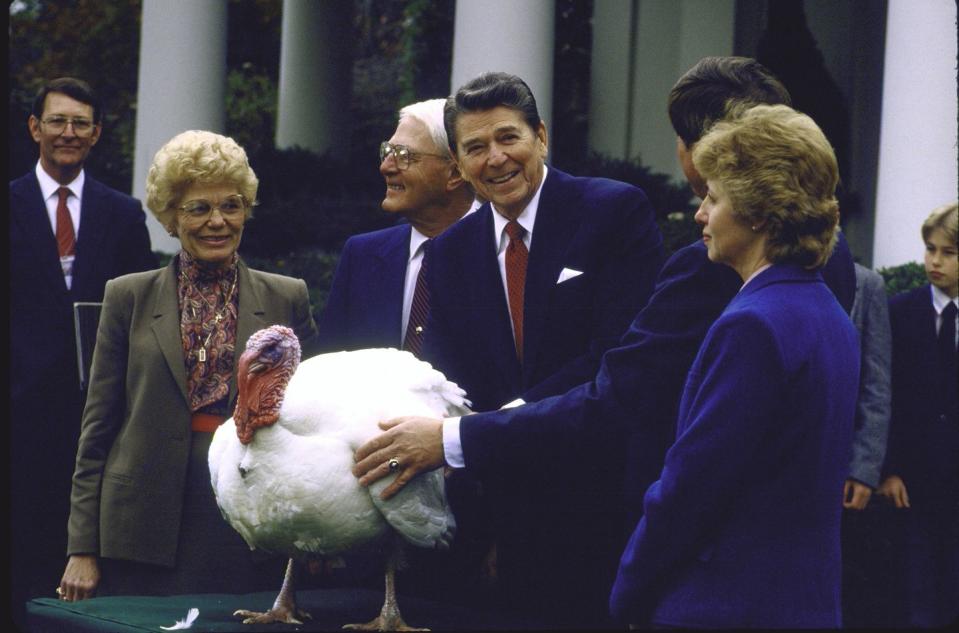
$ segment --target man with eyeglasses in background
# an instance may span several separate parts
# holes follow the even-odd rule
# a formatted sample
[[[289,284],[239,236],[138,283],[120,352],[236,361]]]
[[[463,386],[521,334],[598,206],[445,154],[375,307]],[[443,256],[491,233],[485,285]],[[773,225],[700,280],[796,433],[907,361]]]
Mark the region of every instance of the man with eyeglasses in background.
[[[319,322],[320,351],[326,352],[379,347],[391,347],[408,350],[419,356],[424,335],[428,310],[428,292],[424,286],[426,268],[423,263],[431,241],[470,210],[474,200],[473,191],[462,177],[448,150],[443,118],[444,99],[432,99],[408,105],[400,110],[398,126],[391,138],[380,145],[379,169],[385,180],[386,190],[381,206],[388,213],[402,216],[407,221],[382,230],[351,236],[342,249],[328,299]]]
[[[101,302],[106,282],[116,276],[157,267],[140,202],[93,179],[84,169],[84,162],[102,133],[102,110],[97,96],[85,81],[64,76],[47,82],[38,91],[28,123],[29,133],[39,147],[39,160],[34,170],[9,183],[10,341],[12,532],[12,588],[14,620],[19,624],[24,615],[24,601],[35,596],[52,596],[64,564],[69,495],[83,403],[79,377],[73,317],[73,302]]]

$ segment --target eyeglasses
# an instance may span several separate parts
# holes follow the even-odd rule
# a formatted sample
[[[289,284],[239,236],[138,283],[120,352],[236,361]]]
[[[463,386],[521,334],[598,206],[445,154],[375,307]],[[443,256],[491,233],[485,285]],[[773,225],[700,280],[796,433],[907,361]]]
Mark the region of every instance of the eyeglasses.
[[[217,209],[224,219],[233,219],[242,216],[245,212],[247,207],[247,203],[244,197],[238,194],[234,194],[225,198],[218,204],[214,205],[206,200],[199,199],[189,201],[177,207],[176,208],[189,218],[196,221],[208,219],[212,214],[213,209]]]
[[[380,164],[388,157],[392,155],[396,159],[397,168],[401,170],[405,170],[409,168],[410,164],[417,161],[420,156],[431,156],[440,158],[449,159],[449,155],[421,152],[415,152],[405,145],[393,144],[385,141],[380,144],[379,151]]]
[[[47,127],[49,131],[55,134],[62,134],[66,129],[67,125],[72,125],[75,134],[80,137],[86,137],[92,135],[95,125],[91,120],[80,118],[71,118],[60,116],[53,116],[41,121]]]

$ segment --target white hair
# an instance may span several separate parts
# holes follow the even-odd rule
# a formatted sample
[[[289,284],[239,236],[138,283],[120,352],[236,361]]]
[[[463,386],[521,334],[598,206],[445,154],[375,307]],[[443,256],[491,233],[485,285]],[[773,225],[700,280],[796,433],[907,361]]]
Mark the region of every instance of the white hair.
[[[449,148],[448,138],[444,125],[444,106],[447,100],[438,98],[422,101],[405,106],[399,112],[399,120],[401,121],[408,117],[412,117],[425,125],[438,151],[444,155],[448,154]]]

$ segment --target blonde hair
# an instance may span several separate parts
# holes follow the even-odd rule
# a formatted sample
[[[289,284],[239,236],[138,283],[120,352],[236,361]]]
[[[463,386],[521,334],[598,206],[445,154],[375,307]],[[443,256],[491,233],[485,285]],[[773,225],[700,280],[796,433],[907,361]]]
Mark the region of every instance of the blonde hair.
[[[959,233],[959,203],[954,202],[937,207],[933,210],[923,223],[921,229],[921,234],[924,242],[928,240],[932,232],[936,229],[942,229],[951,243],[957,243],[957,233]]]
[[[258,180],[250,165],[245,151],[231,138],[208,131],[190,130],[176,135],[156,153],[148,172],[146,184],[146,205],[163,226],[173,233],[176,211],[175,206],[186,189],[193,184],[234,184],[247,202],[246,217],[250,217],[258,188]]]
[[[811,118],[784,105],[759,105],[731,114],[734,118],[718,122],[693,148],[693,164],[703,177],[720,181],[730,197],[734,213],[750,225],[760,225],[767,238],[766,257],[773,262],[793,263],[809,268],[821,267],[829,258],[838,235],[839,206],[834,193],[839,182],[838,167],[832,146]]]

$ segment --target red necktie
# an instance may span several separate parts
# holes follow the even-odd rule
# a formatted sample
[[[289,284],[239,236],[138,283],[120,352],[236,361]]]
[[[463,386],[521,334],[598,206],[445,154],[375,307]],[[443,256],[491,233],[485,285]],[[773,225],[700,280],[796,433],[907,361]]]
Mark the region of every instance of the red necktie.
[[[70,191],[67,187],[59,187],[58,192],[59,198],[57,207],[56,234],[59,256],[62,257],[74,254],[75,248],[75,235],[72,221],[69,210],[66,204]]]
[[[423,255],[415,286],[403,348],[420,358],[427,320],[429,315],[429,289],[426,277],[430,250],[430,239],[423,244]]]
[[[506,224],[506,231],[510,239],[506,249],[505,258],[507,289],[509,308],[513,326],[515,344],[518,358],[521,364],[523,360],[523,328],[524,306],[524,291],[527,267],[528,250],[522,238],[526,230],[513,219]]]

